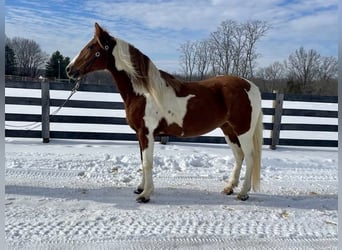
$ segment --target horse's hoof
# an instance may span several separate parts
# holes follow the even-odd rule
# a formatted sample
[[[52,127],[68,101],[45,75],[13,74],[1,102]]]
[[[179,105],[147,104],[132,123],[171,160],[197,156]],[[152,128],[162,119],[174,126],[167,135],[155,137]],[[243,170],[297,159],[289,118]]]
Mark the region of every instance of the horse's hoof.
[[[233,192],[233,189],[224,189],[221,193],[226,195],[230,195],[233,194],[234,190]]]
[[[134,193],[137,194],[141,194],[143,191],[143,189],[138,188],[134,190]]]
[[[151,199],[143,197],[139,197],[135,200],[139,203],[148,203],[150,200]]]
[[[237,196],[237,200],[238,199],[242,201],[246,201],[249,197],[249,195],[248,194],[242,195],[240,194]]]

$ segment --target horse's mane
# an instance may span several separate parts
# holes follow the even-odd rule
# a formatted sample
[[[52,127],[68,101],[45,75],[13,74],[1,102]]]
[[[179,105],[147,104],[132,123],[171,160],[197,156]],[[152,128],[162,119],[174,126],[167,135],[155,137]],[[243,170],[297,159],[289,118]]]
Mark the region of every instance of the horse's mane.
[[[171,87],[176,92],[178,91],[182,83],[171,75],[163,71],[157,69],[154,63],[145,55],[141,51],[130,44],[120,39],[115,38],[116,42],[116,46],[114,47],[113,54],[115,58],[115,65],[118,70],[124,70],[128,75],[132,81],[134,90],[140,94],[144,94],[148,93],[152,95],[156,101],[160,102],[163,98],[165,91],[171,91],[167,88]]]

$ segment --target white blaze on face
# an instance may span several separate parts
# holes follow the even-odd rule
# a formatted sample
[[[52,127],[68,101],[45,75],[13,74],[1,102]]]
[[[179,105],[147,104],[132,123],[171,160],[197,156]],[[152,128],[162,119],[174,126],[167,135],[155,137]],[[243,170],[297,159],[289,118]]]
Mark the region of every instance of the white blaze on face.
[[[80,51],[71,61],[68,66],[68,67],[72,66],[78,57],[79,57],[80,53]]]

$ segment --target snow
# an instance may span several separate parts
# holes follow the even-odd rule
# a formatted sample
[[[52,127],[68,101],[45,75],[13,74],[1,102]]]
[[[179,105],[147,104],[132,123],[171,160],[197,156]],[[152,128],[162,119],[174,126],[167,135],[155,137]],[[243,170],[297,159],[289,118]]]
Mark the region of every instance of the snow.
[[[217,249],[337,249],[337,162],[338,152],[336,148],[279,147],[274,152],[264,145],[263,152],[260,192],[251,192],[249,200],[243,202],[236,199],[236,194],[228,196],[220,194],[234,164],[233,154],[227,145],[176,143],[165,145],[155,143],[154,170],[155,191],[149,204],[136,204],[133,191],[140,182],[141,170],[138,142],[67,140],[54,140],[44,145],[40,139],[5,138],[6,157],[5,218],[6,245],[8,249]],[[129,126],[72,124],[51,124],[51,130],[92,131],[133,133]],[[77,115],[126,116],[122,110],[100,110],[63,108],[58,115]],[[282,131],[281,137],[300,138],[306,137],[337,140],[337,133]],[[94,94],[78,92],[73,96],[73,100],[85,100],[120,101],[119,94]],[[337,119],[324,119],[297,117],[282,117],[285,123],[304,123],[337,124]],[[284,102],[284,106],[327,110],[337,110],[337,104],[301,103]],[[5,105],[6,112],[40,114],[41,107],[36,106]],[[6,88],[6,96],[25,96],[40,97],[40,90],[25,90]],[[66,98],[70,93],[63,91],[51,91],[50,98]],[[263,101],[263,107],[272,107],[272,101]],[[28,124],[26,122],[6,122],[6,125]],[[264,116],[264,122],[271,122],[271,116]],[[269,137],[270,131],[264,130],[264,137]],[[208,135],[222,135],[216,130]],[[239,181],[243,183],[244,167]]]
[[[251,192],[249,200],[243,202],[236,199],[236,195],[227,196],[220,193],[234,163],[233,156],[228,146],[222,145],[173,143],[166,145],[155,143],[154,169],[155,191],[149,204],[139,204],[135,202],[134,188],[138,185],[141,177],[141,169],[137,143],[116,141],[53,140],[48,144],[42,144],[41,140],[6,138],[6,192],[5,196],[6,242],[9,249],[224,249],[283,249],[286,245],[286,249],[337,249],[337,149],[331,148],[326,149],[287,147],[281,147],[273,151],[264,146],[262,164],[261,191],[256,193]]]

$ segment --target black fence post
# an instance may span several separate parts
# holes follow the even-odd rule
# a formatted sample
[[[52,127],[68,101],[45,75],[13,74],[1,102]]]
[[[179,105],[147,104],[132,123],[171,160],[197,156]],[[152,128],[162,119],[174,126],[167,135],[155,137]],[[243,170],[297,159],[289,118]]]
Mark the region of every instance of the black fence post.
[[[42,137],[43,143],[49,143],[50,137],[50,96],[49,92],[50,86],[49,82],[43,79],[41,83],[41,92],[42,112]]]
[[[165,145],[168,144],[169,140],[169,136],[165,136],[164,135],[160,136],[160,143]]]

